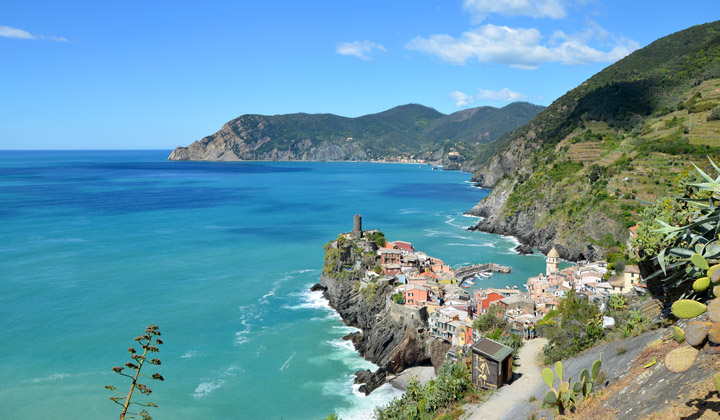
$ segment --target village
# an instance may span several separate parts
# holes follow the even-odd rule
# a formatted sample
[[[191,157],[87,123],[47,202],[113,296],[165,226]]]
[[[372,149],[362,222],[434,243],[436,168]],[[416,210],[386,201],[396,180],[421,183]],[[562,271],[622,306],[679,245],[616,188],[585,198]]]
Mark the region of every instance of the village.
[[[473,383],[486,388],[500,387],[510,379],[512,361],[510,348],[484,337],[477,331],[473,331],[473,321],[492,309],[507,321],[511,332],[525,339],[533,339],[536,326],[549,311],[557,308],[559,299],[572,290],[580,296],[603,305],[612,294],[645,293],[647,287],[641,283],[638,266],[626,265],[621,275],[611,276],[607,261],[583,262],[561,269],[559,254],[554,247],[546,254],[546,272],[529,278],[523,290],[516,288],[488,288],[471,290],[471,286],[497,273],[509,273],[510,268],[491,263],[480,264],[453,269],[442,260],[415,249],[411,242],[381,240],[382,247],[372,240],[382,234],[375,230],[363,231],[360,215],[355,215],[353,232],[343,234],[347,239],[354,240],[368,251],[375,252],[377,265],[371,270],[367,270],[361,282],[361,288],[384,282],[393,286],[394,292],[389,298],[391,316],[416,319],[426,324],[430,336],[444,341],[453,346],[451,352],[469,351],[473,353]],[[490,363],[499,375],[488,375],[480,381],[477,377],[476,360],[478,364]]]

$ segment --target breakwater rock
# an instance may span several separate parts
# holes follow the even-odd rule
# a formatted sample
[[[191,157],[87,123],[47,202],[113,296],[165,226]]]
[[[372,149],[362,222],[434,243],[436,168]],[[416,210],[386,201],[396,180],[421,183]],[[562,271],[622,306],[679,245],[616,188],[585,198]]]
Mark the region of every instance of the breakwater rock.
[[[419,317],[407,314],[391,298],[394,288],[387,281],[368,282],[364,280],[365,272],[375,266],[375,253],[371,250],[365,251],[360,247],[334,241],[325,246],[326,251],[324,268],[319,283],[313,286],[313,290],[323,290],[323,295],[342,318],[345,324],[358,328],[361,331],[350,334],[344,338],[352,341],[356,350],[365,358],[379,366],[375,372],[358,371],[356,382],[365,384],[359,389],[367,394],[385,382],[385,377],[390,374],[397,374],[410,367],[432,364],[437,369],[442,365],[450,345],[440,340],[430,337],[425,324]]]

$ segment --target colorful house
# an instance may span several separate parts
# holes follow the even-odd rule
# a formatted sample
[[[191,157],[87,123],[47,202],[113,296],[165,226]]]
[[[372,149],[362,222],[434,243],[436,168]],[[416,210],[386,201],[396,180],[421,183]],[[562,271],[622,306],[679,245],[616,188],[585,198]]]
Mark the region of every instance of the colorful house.
[[[428,292],[427,288],[420,286],[411,286],[404,292],[405,304],[410,305],[422,306],[427,302],[428,298]]]

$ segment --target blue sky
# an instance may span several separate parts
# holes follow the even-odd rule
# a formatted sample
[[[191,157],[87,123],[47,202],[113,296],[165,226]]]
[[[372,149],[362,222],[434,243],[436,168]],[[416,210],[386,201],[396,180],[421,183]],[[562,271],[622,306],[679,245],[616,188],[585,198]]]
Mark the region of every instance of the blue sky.
[[[331,113],[352,117],[377,112],[405,103],[420,103],[446,113],[473,106],[502,106],[517,99],[547,105],[617,59],[664,36],[687,27],[720,19],[718,0],[681,3],[661,1],[560,0],[312,1],[158,2],[66,2],[25,0],[0,2],[0,149],[168,149],[187,144],[219,129],[225,122],[242,114]]]

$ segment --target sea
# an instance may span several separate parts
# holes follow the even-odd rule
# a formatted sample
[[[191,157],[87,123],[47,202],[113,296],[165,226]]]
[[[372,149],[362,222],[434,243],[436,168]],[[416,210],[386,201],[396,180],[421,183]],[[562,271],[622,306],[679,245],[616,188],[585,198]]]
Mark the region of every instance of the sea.
[[[546,268],[543,255],[518,256],[514,238],[465,230],[478,219],[462,215],[490,192],[473,186],[468,173],[434,170],[428,165],[411,164],[287,162],[167,162],[170,150],[147,151],[1,151],[0,161],[0,419],[117,419],[121,409],[110,400],[109,384],[126,393],[131,383],[110,369],[130,361],[127,349],[149,324],[159,325],[164,343],[155,355],[163,364],[149,367],[145,373],[161,373],[165,381],[146,380],[153,394],[136,398],[159,405],[148,410],[154,419],[322,419],[335,412],[344,420],[371,419],[375,408],[402,394],[387,384],[365,397],[353,386],[354,371],[376,367],[358,355],[343,336],[352,332],[319,294],[308,290],[320,277],[325,244],[352,228],[353,216],[361,213],[364,229],[381,229],[389,240],[403,240],[452,266],[492,262],[512,267],[513,272],[478,281],[474,288],[519,286]]]

